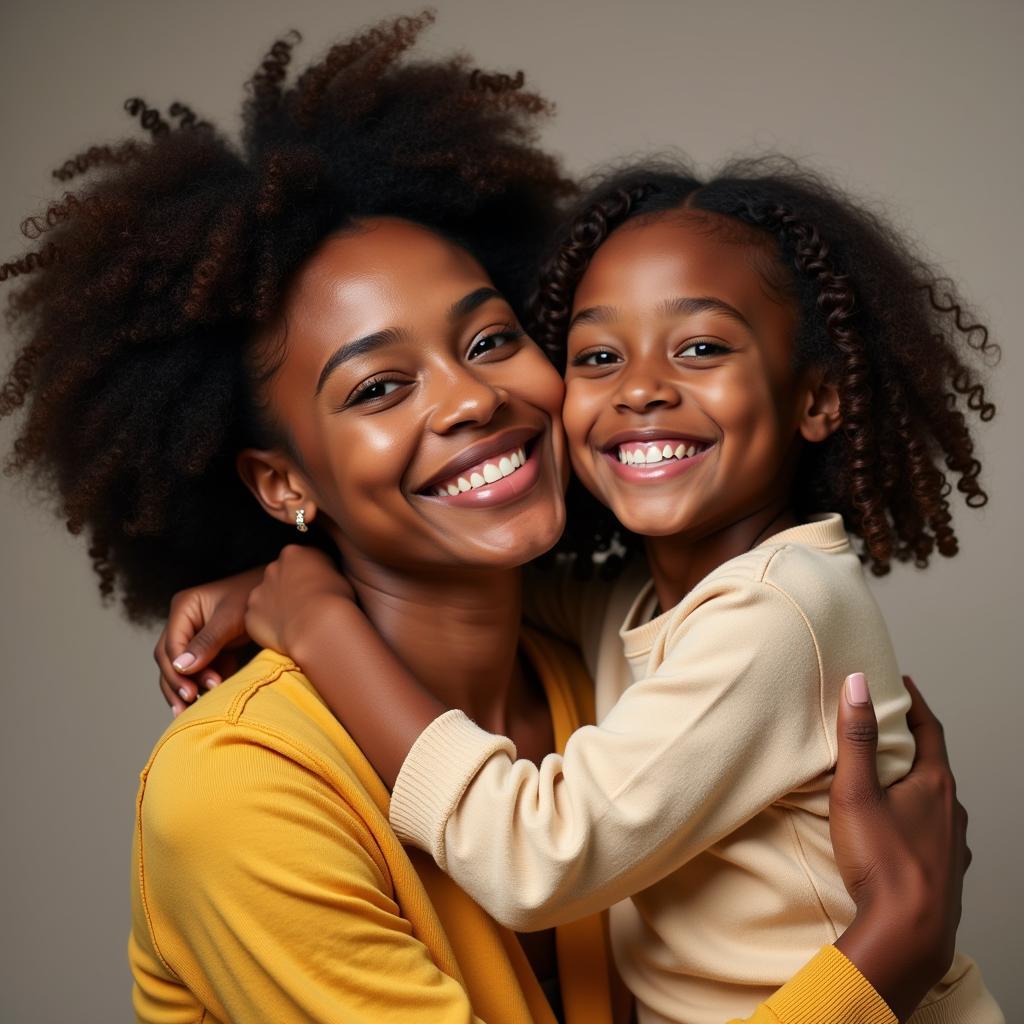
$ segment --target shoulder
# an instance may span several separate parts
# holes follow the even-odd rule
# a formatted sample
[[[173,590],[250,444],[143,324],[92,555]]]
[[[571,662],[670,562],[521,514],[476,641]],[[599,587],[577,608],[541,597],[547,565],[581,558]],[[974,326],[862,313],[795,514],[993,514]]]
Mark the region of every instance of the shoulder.
[[[375,849],[373,822],[381,815],[361,776],[361,755],[291,660],[263,651],[256,659],[177,718],[160,739],[140,777],[136,825],[150,850],[158,849],[172,857],[193,858],[235,847],[242,834],[256,838],[300,817],[321,830],[343,832],[362,846]]]

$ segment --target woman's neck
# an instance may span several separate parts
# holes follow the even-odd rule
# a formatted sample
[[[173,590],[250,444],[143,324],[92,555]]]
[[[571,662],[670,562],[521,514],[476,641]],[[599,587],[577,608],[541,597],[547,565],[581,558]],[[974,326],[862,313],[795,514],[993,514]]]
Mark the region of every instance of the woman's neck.
[[[799,520],[788,497],[776,499],[725,524],[707,531],[646,538],[645,547],[649,567],[660,607],[664,611],[673,607],[707,575],[729,560],[749,550],[774,534],[799,524]]]
[[[460,709],[489,731],[507,734],[526,696],[525,680],[517,656],[521,616],[521,570],[496,570],[491,573],[437,574],[430,578],[405,574],[350,556],[345,561],[345,573],[354,588],[363,611],[392,650],[426,690],[448,707]]]

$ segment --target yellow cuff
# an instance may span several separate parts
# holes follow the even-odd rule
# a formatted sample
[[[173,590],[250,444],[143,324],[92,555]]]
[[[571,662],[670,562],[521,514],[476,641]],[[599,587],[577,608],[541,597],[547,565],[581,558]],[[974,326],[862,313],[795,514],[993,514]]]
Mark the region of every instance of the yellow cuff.
[[[849,959],[834,946],[828,945],[765,1003],[783,1024],[858,1024],[897,1024],[897,1019],[884,1001]]]

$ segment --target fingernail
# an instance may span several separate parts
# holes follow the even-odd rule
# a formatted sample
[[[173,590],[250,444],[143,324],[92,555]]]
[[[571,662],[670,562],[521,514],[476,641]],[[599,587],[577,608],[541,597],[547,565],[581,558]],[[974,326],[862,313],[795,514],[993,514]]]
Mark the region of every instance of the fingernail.
[[[182,687],[177,690],[178,695],[185,701],[188,702],[192,699],[191,698],[188,688]]]
[[[172,662],[174,668],[179,671],[186,671],[196,660],[196,656],[190,652],[186,651]]]
[[[178,717],[181,713],[183,709],[176,707],[172,707],[172,714],[174,718]]]
[[[215,688],[219,684],[219,680],[215,677],[211,676],[207,676],[202,680],[204,685],[209,689]]]
[[[852,705],[865,705],[870,703],[870,698],[868,686],[864,673],[853,673],[846,678],[846,688],[847,698]]]

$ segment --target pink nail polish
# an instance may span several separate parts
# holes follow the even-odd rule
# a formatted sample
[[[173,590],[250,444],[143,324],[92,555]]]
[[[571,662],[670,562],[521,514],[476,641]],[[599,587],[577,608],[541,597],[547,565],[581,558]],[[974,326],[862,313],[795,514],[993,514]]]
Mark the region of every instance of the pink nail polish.
[[[846,688],[847,698],[852,705],[865,705],[870,703],[870,696],[867,682],[864,673],[853,673],[846,678]]]
[[[189,702],[191,699],[190,694],[188,688],[182,687],[177,690],[178,694],[184,701]]]
[[[186,671],[196,660],[196,656],[190,652],[186,651],[175,659],[172,663],[174,668],[179,671]]]

